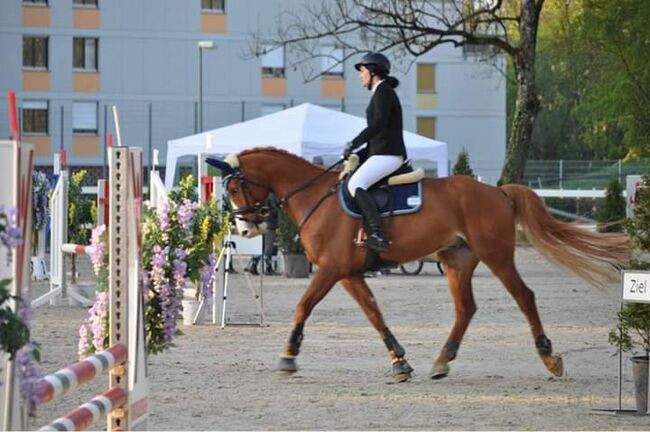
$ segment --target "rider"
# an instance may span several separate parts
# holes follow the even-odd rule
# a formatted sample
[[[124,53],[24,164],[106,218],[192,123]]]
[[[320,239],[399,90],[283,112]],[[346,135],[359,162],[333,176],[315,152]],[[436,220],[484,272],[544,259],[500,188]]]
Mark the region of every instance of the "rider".
[[[382,53],[367,53],[355,67],[359,72],[362,85],[373,93],[366,111],[368,126],[345,146],[344,157],[348,157],[354,149],[366,143],[368,157],[351,176],[348,183],[348,190],[363,214],[368,235],[365,245],[379,252],[388,250],[389,243],[384,234],[381,220],[375,202],[367,191],[376,182],[397,170],[407,158],[403,137],[402,108],[398,97],[394,89],[399,85],[399,81],[390,75],[390,61]]]

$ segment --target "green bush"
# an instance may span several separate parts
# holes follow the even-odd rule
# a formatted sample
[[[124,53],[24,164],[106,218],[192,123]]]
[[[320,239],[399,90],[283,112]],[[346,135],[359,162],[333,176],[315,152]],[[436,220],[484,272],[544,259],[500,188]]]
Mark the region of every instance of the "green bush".
[[[300,241],[298,228],[286,212],[284,208],[280,208],[278,213],[279,219],[277,233],[277,239],[278,247],[283,253],[296,254],[304,254],[304,249]]]
[[[623,196],[623,189],[617,178],[612,178],[609,182],[606,191],[606,195],[604,200],[599,200],[597,206],[597,220],[601,223],[598,227],[598,231],[603,232],[621,232],[623,229],[623,224],[625,216],[625,199]]]
[[[473,177],[475,176],[473,171],[470,165],[468,152],[464,148],[459,154],[456,162],[453,168],[452,173],[454,175],[465,175]]]

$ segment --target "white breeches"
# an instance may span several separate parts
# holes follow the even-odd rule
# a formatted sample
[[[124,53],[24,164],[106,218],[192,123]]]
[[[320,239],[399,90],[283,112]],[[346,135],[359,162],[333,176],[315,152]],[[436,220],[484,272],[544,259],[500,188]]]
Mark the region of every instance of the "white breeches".
[[[381,179],[398,169],[403,162],[403,157],[394,155],[373,155],[366,160],[352,175],[348,183],[348,189],[353,198],[357,187],[366,190]]]

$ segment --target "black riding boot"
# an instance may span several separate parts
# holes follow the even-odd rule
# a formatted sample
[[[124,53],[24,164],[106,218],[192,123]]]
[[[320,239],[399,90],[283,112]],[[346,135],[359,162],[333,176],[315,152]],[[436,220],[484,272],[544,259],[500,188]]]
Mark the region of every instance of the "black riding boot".
[[[366,245],[372,249],[379,252],[383,252],[389,250],[389,243],[384,234],[383,230],[382,221],[379,215],[375,202],[367,191],[361,188],[356,188],[354,199],[357,205],[363,214],[364,226],[367,232]]]

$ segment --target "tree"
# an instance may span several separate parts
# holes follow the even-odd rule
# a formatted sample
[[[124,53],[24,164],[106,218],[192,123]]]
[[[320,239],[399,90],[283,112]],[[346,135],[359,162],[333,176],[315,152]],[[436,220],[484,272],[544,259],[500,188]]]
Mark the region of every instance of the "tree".
[[[580,24],[583,11],[582,0],[546,0],[539,25],[536,64],[536,80],[540,97],[541,110],[534,126],[529,159],[590,159],[593,155],[583,139],[577,109],[583,97],[586,78],[585,72],[588,68],[589,46],[582,41]]]
[[[470,165],[469,160],[469,154],[464,148],[459,154],[456,162],[452,170],[453,175],[465,175],[469,176],[474,177],[474,173]]]
[[[383,51],[395,49],[408,56],[418,57],[443,44],[450,44],[456,47],[467,46],[480,46],[491,48],[491,52],[505,54],[512,62],[516,87],[515,109],[507,145],[505,164],[501,176],[501,183],[522,182],[535,119],[540,109],[535,80],[535,56],[538,24],[544,0],[452,0],[438,1],[416,0],[332,0],[324,2],[308,1],[303,9],[285,11],[273,45],[293,47],[298,53],[296,63],[306,65],[311,59],[324,56],[319,50],[318,41],[325,40],[345,49],[344,59],[335,59],[340,62],[366,50]],[[363,40],[363,48],[359,47],[357,36]]]
[[[581,25],[582,38],[593,54],[589,59],[589,67],[585,72],[588,77],[579,113],[583,127],[583,137],[593,150],[596,157],[611,158],[619,158],[627,155],[646,156],[650,155],[650,59],[646,54],[650,48],[650,27],[646,24],[650,18],[650,11],[646,0],[584,0],[584,10]]]

